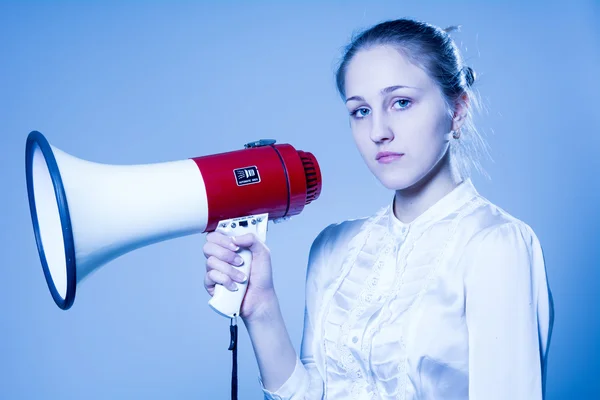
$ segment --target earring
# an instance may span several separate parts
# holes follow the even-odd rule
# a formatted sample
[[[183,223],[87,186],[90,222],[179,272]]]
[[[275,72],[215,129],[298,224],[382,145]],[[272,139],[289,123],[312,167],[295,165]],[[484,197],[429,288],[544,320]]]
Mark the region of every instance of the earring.
[[[456,130],[452,130],[452,132],[451,130],[452,136],[454,139],[459,139],[460,137],[460,133],[461,135],[460,129]]]

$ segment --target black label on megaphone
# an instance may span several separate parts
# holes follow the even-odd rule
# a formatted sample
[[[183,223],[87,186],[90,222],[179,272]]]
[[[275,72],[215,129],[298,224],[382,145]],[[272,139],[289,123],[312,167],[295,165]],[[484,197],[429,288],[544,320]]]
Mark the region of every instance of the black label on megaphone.
[[[256,166],[251,166],[247,167],[241,168],[233,170],[236,180],[237,185],[240,186],[257,183],[261,182],[260,181],[260,177]]]

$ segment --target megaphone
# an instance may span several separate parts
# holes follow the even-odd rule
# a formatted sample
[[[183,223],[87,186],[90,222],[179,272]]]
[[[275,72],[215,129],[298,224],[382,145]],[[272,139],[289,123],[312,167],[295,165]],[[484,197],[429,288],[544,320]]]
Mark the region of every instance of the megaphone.
[[[289,144],[278,144],[273,140],[260,140],[246,144],[243,149],[217,154],[159,163],[136,165],[108,165],[79,159],[51,145],[40,132],[34,131],[28,135],[26,143],[26,175],[29,204],[38,252],[48,287],[57,306],[64,310],[71,308],[79,284],[102,266],[128,252],[151,244],[178,237],[217,230],[231,236],[252,232],[265,241],[267,220],[280,221],[300,213],[305,206],[319,197],[322,185],[320,168],[314,154],[297,150]],[[248,284],[235,282],[239,290],[233,292],[218,284],[209,304],[217,313],[230,318],[237,316]],[[239,268],[248,276],[251,259],[251,251],[243,249],[239,252],[245,263]]]

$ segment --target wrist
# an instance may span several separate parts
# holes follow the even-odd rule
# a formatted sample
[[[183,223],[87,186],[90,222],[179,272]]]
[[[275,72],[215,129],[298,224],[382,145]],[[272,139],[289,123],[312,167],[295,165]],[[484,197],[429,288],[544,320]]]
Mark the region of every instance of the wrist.
[[[274,290],[265,295],[259,307],[248,316],[241,318],[246,326],[247,327],[271,323],[281,317],[279,302]]]

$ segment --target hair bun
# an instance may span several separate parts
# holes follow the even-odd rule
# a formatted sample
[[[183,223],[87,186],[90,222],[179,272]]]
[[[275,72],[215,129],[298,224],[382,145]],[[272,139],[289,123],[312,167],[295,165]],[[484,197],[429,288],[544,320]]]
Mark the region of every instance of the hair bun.
[[[463,74],[464,72],[466,82],[469,87],[474,83],[476,79],[476,75],[474,71],[471,67],[467,66],[463,67]]]

